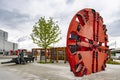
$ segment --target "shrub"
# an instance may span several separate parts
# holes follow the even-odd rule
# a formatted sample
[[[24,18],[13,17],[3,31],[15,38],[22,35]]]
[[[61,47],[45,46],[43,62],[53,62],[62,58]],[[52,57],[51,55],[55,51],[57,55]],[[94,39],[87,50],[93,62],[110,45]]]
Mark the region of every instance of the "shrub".
[[[111,64],[120,65],[120,62],[109,60],[108,59],[107,64]]]

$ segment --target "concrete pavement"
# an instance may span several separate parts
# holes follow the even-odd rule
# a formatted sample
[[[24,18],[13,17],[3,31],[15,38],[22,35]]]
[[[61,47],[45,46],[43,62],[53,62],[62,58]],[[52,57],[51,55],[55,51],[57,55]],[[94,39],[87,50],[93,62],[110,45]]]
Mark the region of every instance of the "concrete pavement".
[[[0,64],[0,71],[1,71],[0,75],[0,79],[4,80],[8,80],[8,79],[11,80],[119,80],[120,78],[119,73],[120,75],[120,65],[112,65],[108,64],[106,70],[104,71],[102,71],[98,73],[96,73],[82,77],[75,77],[72,72],[71,73],[69,67],[68,63],[65,64],[61,62],[62,63],[46,64],[40,64],[36,62],[34,63],[28,63],[25,65],[8,64],[3,64],[5,65]],[[0,59],[0,63],[2,61],[10,60],[8,59]],[[6,75],[7,77],[5,77]],[[8,78],[6,79],[4,78]],[[17,78],[19,79],[16,79]]]

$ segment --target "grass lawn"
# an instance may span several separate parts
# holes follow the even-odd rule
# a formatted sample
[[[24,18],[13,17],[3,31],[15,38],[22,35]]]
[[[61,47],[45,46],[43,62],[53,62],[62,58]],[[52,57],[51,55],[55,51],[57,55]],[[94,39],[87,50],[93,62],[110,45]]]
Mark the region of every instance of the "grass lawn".
[[[109,60],[108,59],[107,64],[111,64],[120,65],[120,62],[115,61],[111,60]]]

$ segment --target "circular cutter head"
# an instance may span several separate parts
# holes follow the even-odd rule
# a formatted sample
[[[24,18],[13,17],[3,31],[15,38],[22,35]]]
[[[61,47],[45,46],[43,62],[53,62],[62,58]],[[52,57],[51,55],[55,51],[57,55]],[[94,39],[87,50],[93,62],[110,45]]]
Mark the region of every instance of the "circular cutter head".
[[[68,59],[70,66],[71,71],[73,72],[75,76],[81,76],[86,75],[97,72],[104,70],[105,70],[106,64],[105,64],[107,60],[107,53],[109,49],[109,47],[107,45],[108,39],[108,35],[106,33],[107,29],[105,24],[103,24],[103,18],[99,15],[100,14],[93,9],[87,8],[85,8],[76,13],[72,19],[70,24],[69,27],[67,35],[67,53]]]

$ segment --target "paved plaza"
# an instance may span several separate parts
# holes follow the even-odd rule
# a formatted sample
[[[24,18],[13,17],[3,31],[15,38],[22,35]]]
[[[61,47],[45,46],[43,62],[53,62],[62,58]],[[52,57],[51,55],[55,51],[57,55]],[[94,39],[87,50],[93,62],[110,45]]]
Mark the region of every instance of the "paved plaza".
[[[0,64],[0,80],[119,80],[120,78],[119,73],[120,75],[120,65],[108,65],[107,63],[107,67],[105,71],[102,71],[98,73],[96,73],[82,77],[75,77],[71,71],[70,73],[69,65],[68,63],[64,64],[62,61],[58,63],[50,64],[41,64],[37,63],[37,61],[33,63],[28,63],[24,65],[17,65],[12,63],[10,64]],[[6,57],[6,59],[4,55],[3,59],[1,56],[0,58],[0,62],[5,61],[11,60],[10,59],[10,57]]]

